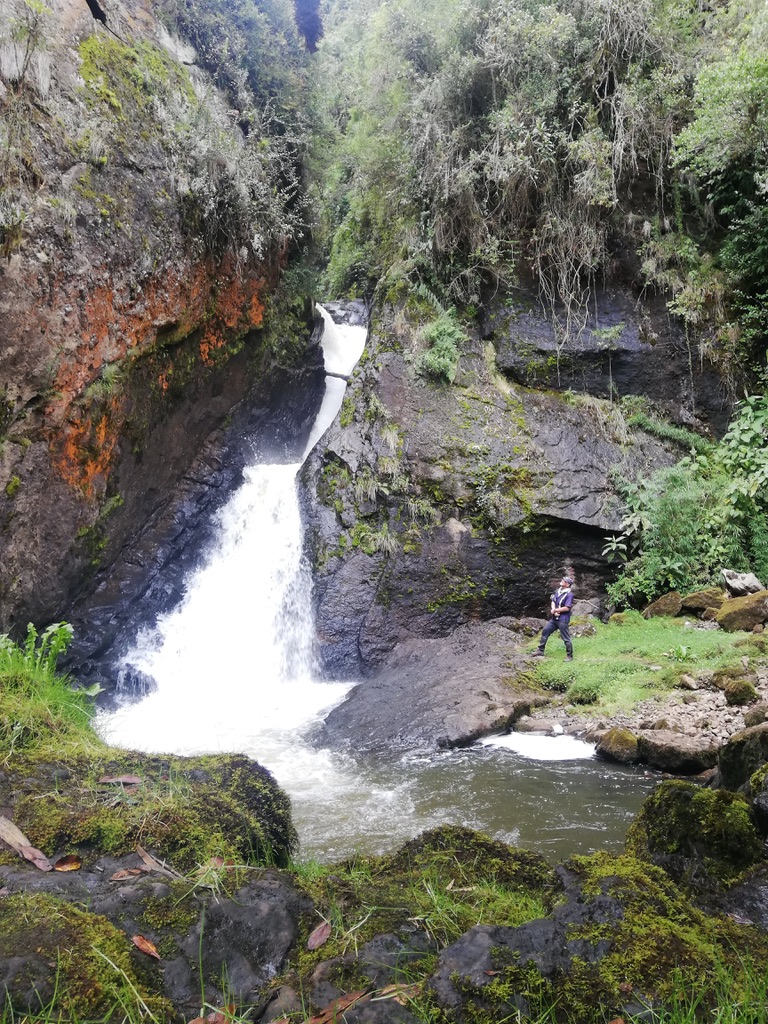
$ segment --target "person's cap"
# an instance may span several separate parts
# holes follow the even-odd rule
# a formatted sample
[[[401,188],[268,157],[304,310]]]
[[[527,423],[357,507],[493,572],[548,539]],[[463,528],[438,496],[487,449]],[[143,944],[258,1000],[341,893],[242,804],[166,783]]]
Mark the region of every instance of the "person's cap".
[[[563,582],[568,583],[566,584],[571,585],[573,584],[573,580],[569,575],[568,577],[567,575],[562,577]]]

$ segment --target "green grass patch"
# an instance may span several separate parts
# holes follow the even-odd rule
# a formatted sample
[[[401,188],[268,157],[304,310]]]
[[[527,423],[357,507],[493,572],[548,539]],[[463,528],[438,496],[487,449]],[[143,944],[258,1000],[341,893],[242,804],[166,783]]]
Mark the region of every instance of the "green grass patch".
[[[436,952],[448,945],[476,924],[502,924],[514,927],[547,915],[559,888],[553,871],[540,855],[516,850],[471,829],[445,826],[423,834],[392,856],[355,858],[340,865],[320,865],[315,862],[293,865],[300,885],[310,895],[321,917],[332,925],[331,939],[316,953],[301,952],[298,967],[302,974],[311,970],[316,960],[357,951],[359,946],[377,934],[402,932],[405,941],[415,927],[427,940],[427,946]],[[423,977],[434,967],[433,956],[419,957],[409,968],[412,976]]]
[[[71,639],[71,627],[65,623],[54,623],[38,636],[37,630],[30,623],[25,642],[17,644],[6,635],[0,635],[0,688],[2,695],[0,706],[0,764],[8,765],[15,754],[23,751],[26,756],[43,746],[50,747],[53,741],[59,755],[75,749],[80,750],[103,746],[91,729],[93,710],[92,691],[74,690],[68,677],[56,674],[56,664],[59,656],[64,653]]]
[[[566,701],[578,705],[592,706],[598,712],[608,714],[630,709],[643,700],[676,687],[683,673],[695,674],[703,670],[716,670],[739,664],[743,656],[757,657],[763,654],[759,639],[747,633],[685,628],[683,619],[658,617],[646,620],[636,611],[626,611],[606,624],[596,623],[596,635],[574,639],[574,662],[563,663],[563,647],[555,635],[550,639],[546,657],[533,668],[530,677],[544,689],[563,694]]]

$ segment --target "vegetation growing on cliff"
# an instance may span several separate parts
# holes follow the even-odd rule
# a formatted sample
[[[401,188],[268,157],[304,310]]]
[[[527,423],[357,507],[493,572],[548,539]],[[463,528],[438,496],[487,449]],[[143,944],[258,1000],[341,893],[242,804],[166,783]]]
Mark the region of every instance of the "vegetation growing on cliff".
[[[718,581],[721,568],[753,572],[764,582],[768,581],[768,396],[755,395],[745,399],[723,440],[708,450],[696,450],[672,468],[660,471],[639,485],[623,487],[626,506],[623,535],[611,539],[605,551],[627,560],[616,582],[608,589],[612,598],[620,604],[645,602],[672,588],[689,592]]]
[[[765,129],[768,107],[765,65],[766,14],[762,4],[741,0],[711,10],[680,0],[587,0],[569,5],[490,0],[382,3],[371,0],[352,9],[332,2],[321,49],[322,93],[335,153],[325,183],[324,228],[329,248],[328,284],[339,293],[364,291],[383,281],[385,288],[426,286],[447,301],[478,303],[487,286],[507,286],[532,273],[563,346],[578,335],[596,278],[614,269],[619,251],[637,285],[663,291],[684,323],[691,345],[731,363],[735,354],[754,369],[765,365],[766,296]]]

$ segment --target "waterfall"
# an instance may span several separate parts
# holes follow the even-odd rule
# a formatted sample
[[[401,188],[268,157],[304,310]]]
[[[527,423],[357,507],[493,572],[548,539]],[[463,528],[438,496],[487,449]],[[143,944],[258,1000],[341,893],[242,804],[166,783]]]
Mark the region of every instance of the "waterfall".
[[[296,477],[304,459],[334,419],[345,393],[345,380],[327,376],[325,394],[300,464],[253,465],[245,470],[243,483],[218,514],[217,542],[188,582],[181,606],[142,633],[116,669],[119,675],[148,679],[150,691],[144,698],[98,717],[98,728],[111,743],[148,751],[186,753],[243,750],[269,766],[281,762],[285,750],[294,766],[297,738],[344,696],[352,683],[319,682],[314,661],[310,570],[304,557]],[[365,328],[337,325],[321,307],[325,324],[322,342],[327,373],[349,375],[361,355],[365,340]]]

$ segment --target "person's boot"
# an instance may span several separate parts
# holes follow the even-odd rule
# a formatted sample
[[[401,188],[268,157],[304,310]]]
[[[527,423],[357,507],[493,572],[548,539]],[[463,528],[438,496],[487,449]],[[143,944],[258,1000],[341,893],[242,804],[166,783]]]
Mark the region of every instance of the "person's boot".
[[[567,662],[572,662],[573,660],[573,653],[571,652],[567,652],[564,661]]]
[[[544,657],[545,653],[544,649],[540,648],[538,648],[533,652],[532,656],[535,657]]]

